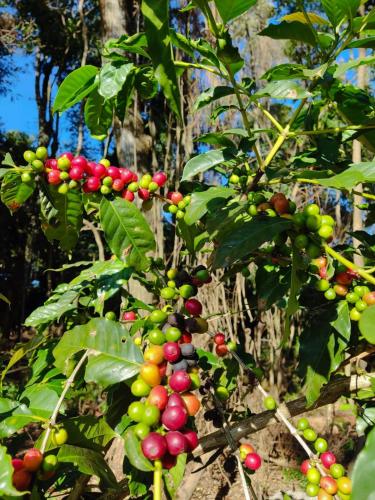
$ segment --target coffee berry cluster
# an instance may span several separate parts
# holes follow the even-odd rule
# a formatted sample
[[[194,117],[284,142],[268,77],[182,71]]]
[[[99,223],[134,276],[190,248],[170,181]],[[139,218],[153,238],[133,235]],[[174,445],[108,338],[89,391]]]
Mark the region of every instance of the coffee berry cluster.
[[[254,472],[260,468],[262,464],[262,460],[259,454],[257,453],[252,445],[248,443],[244,443],[240,445],[239,451],[240,455],[240,459],[244,462],[244,464],[249,471]]]
[[[347,268],[338,267],[331,278],[328,277],[327,262],[327,257],[321,256],[313,261],[312,263],[320,278],[315,283],[316,290],[323,293],[325,298],[330,301],[337,299],[341,299],[346,300],[351,308],[350,313],[350,317],[352,321],[359,321],[362,312],[370,306],[375,305],[375,291],[371,291],[369,287],[363,284],[357,272]]]
[[[316,457],[304,460],[300,467],[301,472],[305,475],[307,480],[306,493],[308,497],[316,497],[320,500],[333,500],[336,495],[342,500],[350,500],[350,496],[352,487],[350,478],[346,477],[344,467],[336,461],[336,457],[332,452],[328,450],[328,442],[323,438],[318,436],[314,430],[310,425],[308,419],[304,418],[300,418],[297,423],[297,429],[306,441],[312,443],[316,453]]]
[[[145,320],[145,338],[138,337],[134,339],[135,343],[144,346],[144,360],[137,378],[131,385],[131,393],[140,400],[132,402],[128,409],[128,415],[134,423],[133,431],[141,442],[141,448],[145,457],[153,461],[160,460],[163,468],[168,469],[174,466],[179,454],[193,451],[198,445],[198,438],[193,426],[193,419],[202,406],[194,391],[200,387],[200,378],[198,372],[198,357],[192,341],[193,334],[204,333],[208,330],[207,321],[201,317],[202,304],[192,296],[197,293],[197,289],[211,280],[206,267],[200,266],[190,274],[185,271],[170,269],[165,278],[168,285],[160,290],[160,298],[173,301],[179,298],[183,299],[183,305],[175,311],[170,304],[161,309],[154,309]],[[137,319],[135,311],[126,311],[121,318],[125,321],[133,321]]]
[[[177,220],[183,219],[185,215],[185,208],[189,205],[191,200],[191,196],[189,195],[184,196],[181,192],[176,191],[174,192],[168,192],[167,197],[168,203],[164,207],[164,211],[169,213],[175,216]]]
[[[153,176],[145,173],[139,180],[137,174],[128,168],[112,166],[108,159],[102,159],[98,163],[90,161],[83,156],[75,156],[70,152],[66,152],[55,158],[49,158],[46,147],[38,147],[35,152],[30,150],[25,151],[23,157],[28,164],[27,171],[21,174],[22,182],[29,183],[36,174],[45,174],[48,183],[57,187],[58,192],[63,195],[67,194],[70,189],[81,189],[85,193],[99,192],[103,195],[116,194],[131,202],[135,199],[135,193],[145,203],[151,198],[153,194],[166,184],[167,177],[164,172],[156,172]]]
[[[57,456],[53,453],[49,453],[45,456],[38,448],[33,448],[26,451],[22,458],[13,458],[11,463],[13,468],[12,482],[14,487],[19,491],[28,491],[36,477],[39,481],[44,481],[48,480],[54,476],[58,467],[58,461]],[[51,437],[51,444],[53,448],[59,447],[67,441],[68,437],[67,431],[63,428],[60,427],[52,430]]]

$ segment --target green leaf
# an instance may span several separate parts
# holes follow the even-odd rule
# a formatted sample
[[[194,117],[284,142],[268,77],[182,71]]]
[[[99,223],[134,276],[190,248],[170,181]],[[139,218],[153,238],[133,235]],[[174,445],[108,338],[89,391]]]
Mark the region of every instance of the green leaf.
[[[222,147],[226,147],[230,148],[234,150],[236,149],[236,144],[231,140],[222,132],[208,132],[210,133],[203,134],[194,139],[194,142],[201,142],[214,145],[218,145]]]
[[[371,183],[375,182],[375,162],[361,162],[363,163],[352,164],[349,168],[342,172],[336,175],[329,178],[321,179],[316,179],[320,184],[326,187],[331,187],[336,189],[340,189],[351,190],[358,184],[367,182]]]
[[[208,170],[233,158],[233,153],[228,149],[222,149],[220,150],[212,150],[198,155],[189,160],[186,164],[183,172],[182,181],[188,180],[195,176]]]
[[[206,90],[200,94],[194,104],[193,109],[196,111],[208,105],[217,100],[225,97],[234,94],[234,91],[232,87],[224,86],[217,86]]]
[[[290,336],[291,317],[298,311],[299,307],[298,296],[300,292],[301,288],[303,284],[303,278],[301,278],[300,272],[303,272],[305,268],[305,265],[300,254],[299,250],[293,246],[292,255],[292,262],[290,278],[290,291],[289,295],[286,309],[285,314],[285,329],[283,337],[283,343],[286,343]]]
[[[87,65],[79,68],[70,73],[64,80],[59,87],[53,106],[53,112],[63,112],[89,95],[93,89],[97,86],[97,82],[96,77],[98,73],[98,68],[91,65]]]
[[[5,155],[4,159],[2,160],[1,164],[4,165],[11,167],[16,167],[16,165],[12,157],[8,151]],[[8,170],[7,168],[6,170]]]
[[[281,81],[274,81],[268,84],[262,89],[253,94],[251,98],[253,100],[257,100],[258,98],[267,96],[276,99],[302,99],[307,97],[310,95],[309,92],[295,82],[288,80],[283,80]]]
[[[103,98],[108,99],[116,96],[120,91],[129,75],[134,69],[133,63],[129,63],[121,64],[115,62],[111,62],[104,65],[101,70],[99,74],[99,81],[98,92]]]
[[[130,36],[126,35],[126,34],[117,39],[111,39],[107,41],[105,45],[105,49],[115,48],[120,49],[127,52],[139,54],[148,59],[150,58],[148,54],[144,49],[144,47],[147,47],[147,38],[144,32],[140,32]]]
[[[84,109],[84,115],[85,123],[89,130],[91,135],[97,138],[105,138],[112,123],[113,114],[111,104],[100,95],[96,89],[94,89],[89,96],[86,101]]]
[[[12,462],[12,458],[7,452],[7,448],[4,446],[0,446],[0,461],[1,465],[0,472],[0,493],[1,497],[5,496],[20,497],[25,495],[20,492],[13,487],[12,480],[13,471]]]
[[[261,36],[265,36],[269,37],[273,39],[282,39],[293,40],[309,44],[309,45],[316,46],[316,40],[313,32],[310,26],[301,22],[293,21],[291,22],[283,21],[278,24],[271,24],[264,29],[258,34]]]
[[[360,66],[365,65],[373,64],[375,60],[375,56],[366,56],[368,57],[359,58],[355,60],[346,62],[347,63],[342,63],[338,66],[333,75],[336,78],[346,74],[347,72]]]
[[[365,446],[359,454],[356,459],[352,473],[352,487],[351,500],[363,500],[365,499],[370,500],[374,498],[374,493],[375,491],[374,486],[373,473],[375,469],[375,428],[373,428],[367,437]]]
[[[216,268],[229,266],[260,247],[264,243],[272,240],[275,236],[291,227],[291,222],[285,219],[277,218],[267,218],[257,217],[247,221],[240,220],[231,224],[231,229],[221,240],[219,235],[219,244],[214,256],[214,267]]]
[[[176,465],[169,470],[170,471],[163,470],[163,477],[166,488],[171,498],[175,498],[179,487],[183,479],[186,465],[187,457],[187,453],[182,454],[178,455]]]
[[[375,327],[374,329],[375,321],[375,306],[373,306],[368,308],[363,312],[359,321],[359,329],[364,338],[371,344],[375,344]]]
[[[21,173],[12,170],[5,173],[2,181],[0,195],[1,193],[1,201],[13,212],[17,210],[33,193],[35,189],[35,181],[33,180],[29,183],[22,182],[21,177]]]
[[[76,446],[73,446],[65,444],[59,450],[57,457],[60,463],[71,463],[76,466],[81,473],[100,478],[104,482],[113,488],[118,489],[116,478],[101,454],[93,450],[88,449]]]
[[[103,418],[98,418],[93,416],[87,415],[64,420],[64,427],[67,431],[69,436],[69,444],[82,446],[82,447],[99,451],[103,450],[112,439],[118,435],[115,433]]]
[[[146,35],[148,42],[149,53],[150,53],[155,70],[155,76],[161,87],[172,111],[181,119],[181,101],[176,72],[173,60],[170,34],[169,29],[169,3],[164,0],[142,0],[141,10],[144,17]]]
[[[45,235],[49,241],[57,240],[60,246],[63,250],[68,252],[74,248],[78,240],[80,230],[82,226],[82,216],[83,208],[82,195],[79,190],[69,190],[67,194],[63,195],[59,193],[56,187],[51,185],[47,187],[47,194],[41,194],[41,225]]]
[[[278,269],[273,266],[259,266],[257,269],[255,278],[259,309],[267,309],[282,299],[290,288],[290,279],[288,279],[290,271],[283,268]]]
[[[216,205],[226,199],[234,195],[236,191],[232,189],[223,187],[212,187],[207,190],[202,192],[194,192],[191,196],[191,201],[186,210],[185,217],[184,219],[187,225],[191,225],[195,223],[199,220],[209,211],[213,211]]]
[[[125,434],[124,441],[125,453],[130,462],[136,469],[147,472],[155,470],[152,464],[143,454],[141,448],[140,442],[132,429],[129,429]]]
[[[11,415],[1,420],[0,425],[0,439],[9,437],[26,426],[27,425],[32,422],[40,422],[45,423],[46,419],[42,417],[37,415],[33,415],[32,413],[26,405],[15,402],[15,406],[13,410]]]
[[[352,41],[351,43],[347,45],[346,49],[358,48],[362,48],[360,47],[366,48],[370,48],[374,49],[375,47],[375,36],[371,36],[369,37],[363,38],[356,40]]]
[[[227,23],[232,20],[244,13],[257,3],[257,0],[234,0],[230,1],[226,0],[215,0],[215,4],[223,21],[223,23]]]
[[[126,262],[137,269],[145,269],[148,265],[147,253],[155,249],[155,241],[154,236],[146,220],[140,211],[133,203],[121,198],[115,198],[112,202],[103,197],[100,207],[100,219],[102,227],[104,231],[106,240],[112,252],[122,259],[126,258]]]
[[[55,296],[55,301],[46,304],[36,309],[25,319],[25,326],[36,327],[40,325],[47,324],[57,321],[67,312],[76,309],[76,300],[78,296],[78,292],[70,290],[63,294]]]
[[[323,385],[327,383],[331,375],[340,365],[344,359],[344,352],[349,342],[351,330],[348,303],[344,300],[337,304],[331,304],[324,309],[321,309],[317,315],[310,317],[300,337],[300,351],[299,355],[300,359],[299,372],[305,379],[305,388],[307,405],[311,406],[319,396]]]
[[[10,306],[11,304],[10,300],[4,295],[1,292],[0,294],[0,300],[4,302]]]
[[[281,64],[273,67],[266,72],[261,78],[268,81],[281,80],[287,80],[299,78],[303,78],[303,71],[305,68],[305,66],[298,64],[294,64],[284,63],[286,64]]]
[[[49,388],[45,387],[41,384],[34,384],[24,390],[20,397],[20,401],[27,405],[27,406],[34,415],[37,415],[45,418],[49,418],[53,411],[58,401],[59,397],[57,393]]]
[[[308,24],[306,17],[304,12],[295,12],[290,14],[289,14],[282,17],[282,21],[292,22],[296,21],[300,23],[307,24]],[[309,20],[312,24],[326,25],[329,24],[328,21],[317,14],[312,12],[307,12],[306,14]]]
[[[360,0],[322,0],[322,5],[325,12],[334,27],[338,26],[339,23],[346,17],[351,19],[355,17],[360,5]]]
[[[77,326],[65,333],[53,351],[56,367],[67,375],[71,367],[71,359],[78,352],[88,349],[89,353],[85,374],[85,381],[94,382],[105,387],[131,378],[138,373],[143,359],[141,350],[134,344],[125,328],[119,323],[101,318],[93,318],[86,324]]]

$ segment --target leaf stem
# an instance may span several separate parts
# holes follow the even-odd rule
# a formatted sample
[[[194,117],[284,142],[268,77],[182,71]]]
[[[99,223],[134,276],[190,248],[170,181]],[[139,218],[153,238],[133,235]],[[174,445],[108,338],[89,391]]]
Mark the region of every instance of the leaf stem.
[[[266,109],[262,106],[262,104],[256,101],[254,104],[258,107],[258,108],[271,122],[277,129],[280,133],[283,132],[283,127],[273,115]]]
[[[153,500],[161,500],[162,498],[162,464],[160,460],[155,460],[154,463],[155,471],[154,469],[153,496]]]
[[[64,387],[59,399],[57,402],[50,419],[49,418],[48,426],[46,430],[40,450],[43,455],[45,452],[49,438],[53,428],[56,424],[57,417],[62,404],[68,391],[72,385],[79,371],[83,364],[86,360],[89,354],[89,350],[86,350],[79,361],[71,374],[64,384]]]
[[[326,243],[323,246],[325,252],[341,263],[346,267],[356,272],[363,278],[370,283],[375,284],[375,277],[374,277],[363,269],[341,255],[333,249]]]
[[[214,74],[221,77],[222,75],[214,69],[208,66],[199,64],[198,63],[194,63],[183,61],[174,61],[174,65],[180,67],[193,68],[205,70]]]
[[[292,132],[288,132],[288,137],[294,137],[302,135],[306,135],[308,136],[315,135],[319,135],[333,133],[338,133],[352,130],[356,131],[357,130],[362,130],[371,129],[375,128],[375,124],[371,124],[367,125],[351,125],[340,127],[336,127],[318,130],[307,130]]]

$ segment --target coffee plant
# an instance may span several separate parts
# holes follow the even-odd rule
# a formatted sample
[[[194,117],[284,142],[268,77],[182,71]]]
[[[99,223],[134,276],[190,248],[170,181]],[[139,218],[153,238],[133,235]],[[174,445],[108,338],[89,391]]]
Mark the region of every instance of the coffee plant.
[[[146,173],[139,178],[130,165],[113,166],[106,158],[93,160],[66,151],[51,159],[45,146],[24,152],[25,165],[16,165],[7,153],[1,167],[1,200],[13,213],[32,198],[39,201],[41,230],[69,254],[77,244],[84,217],[100,225],[112,256],[107,261],[67,263],[62,269],[78,270],[72,281],[60,283],[46,301],[24,321],[35,333],[31,340],[17,347],[1,373],[0,424],[0,497],[51,498],[56,491],[66,496],[77,487],[82,494],[93,477],[92,490],[99,498],[162,498],[163,490],[174,499],[188,460],[214,449],[228,446],[237,461],[245,498],[257,498],[251,480],[267,457],[261,457],[250,443],[240,442],[252,432],[254,420],[260,429],[275,419],[285,425],[307,456],[301,465],[308,497],[365,500],[374,497],[375,433],[373,426],[375,381],[371,358],[375,341],[375,238],[370,229],[374,221],[375,162],[352,163],[350,145],[355,139],[362,144],[367,159],[375,152],[375,101],[368,91],[345,82],[343,77],[358,66],[373,64],[374,56],[350,59],[349,50],[374,48],[375,10],[359,16],[360,0],[321,0],[321,13],[310,12],[298,1],[299,10],[271,23],[257,35],[297,43],[314,56],[314,66],[285,63],[271,68],[262,76],[263,86],[243,75],[242,50],[233,44],[230,28],[235,19],[256,4],[256,0],[193,0],[183,10],[197,9],[209,28],[201,39],[188,38],[170,26],[168,1],[142,0],[145,32],[106,41],[102,49],[104,63],[100,68],[85,64],[68,75],[58,89],[53,110],[60,114],[83,100],[85,122],[93,137],[105,139],[116,119],[122,122],[135,94],[150,100],[161,90],[178,121],[182,115],[178,80],[183,71],[192,71],[196,79],[206,72],[219,76],[222,85],[203,90],[195,104],[196,111],[209,106],[216,129],[197,138],[202,147],[186,164],[176,187],[162,171]],[[284,310],[283,343],[287,343],[295,320],[302,326],[298,341],[299,373],[304,384],[303,403],[278,401],[262,387],[262,372],[240,343],[229,339],[225,332],[214,332],[197,296],[219,269],[225,281],[240,272],[252,288],[251,308],[255,318],[272,306]],[[324,438],[319,437],[306,418],[292,419],[305,411],[352,394],[367,438],[349,477]],[[334,209],[327,213],[312,198],[303,205],[291,195],[295,185],[319,186],[330,194],[340,192],[339,202],[352,208],[355,194],[367,201],[359,205],[366,230],[337,235]],[[177,268],[154,257],[155,239],[145,214],[156,202],[185,244]],[[229,423],[230,397],[241,377],[247,377],[265,407],[260,415],[246,413],[237,422]],[[100,417],[82,416],[67,404],[91,386],[102,401]],[[125,479],[118,482],[105,457],[114,439],[123,442]],[[27,361],[27,375],[12,397],[4,389],[11,368]],[[200,412],[220,430],[210,435],[198,437],[194,419]],[[129,293],[127,286],[130,280],[138,281],[155,299],[148,304]],[[222,115],[234,109],[239,118],[238,128],[224,129]],[[269,129],[256,130],[251,115],[256,108],[268,120]],[[268,101],[284,104],[290,115],[281,119],[266,106]],[[291,143],[299,147],[291,159],[285,152]],[[118,311],[110,305],[115,297],[122,299]],[[354,361],[367,357],[366,369]],[[128,56],[137,53],[137,65]]]

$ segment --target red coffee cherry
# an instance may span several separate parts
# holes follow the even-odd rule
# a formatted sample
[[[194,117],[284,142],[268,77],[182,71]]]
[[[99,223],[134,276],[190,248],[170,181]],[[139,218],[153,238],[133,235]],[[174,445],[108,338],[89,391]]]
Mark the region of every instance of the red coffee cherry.
[[[249,469],[253,471],[255,471],[260,468],[262,461],[260,456],[256,453],[249,453],[246,457],[245,462],[245,466]]]
[[[165,437],[155,432],[151,432],[142,442],[141,445],[142,451],[146,458],[150,460],[157,460],[162,458],[166,454],[167,450],[167,443]]]

